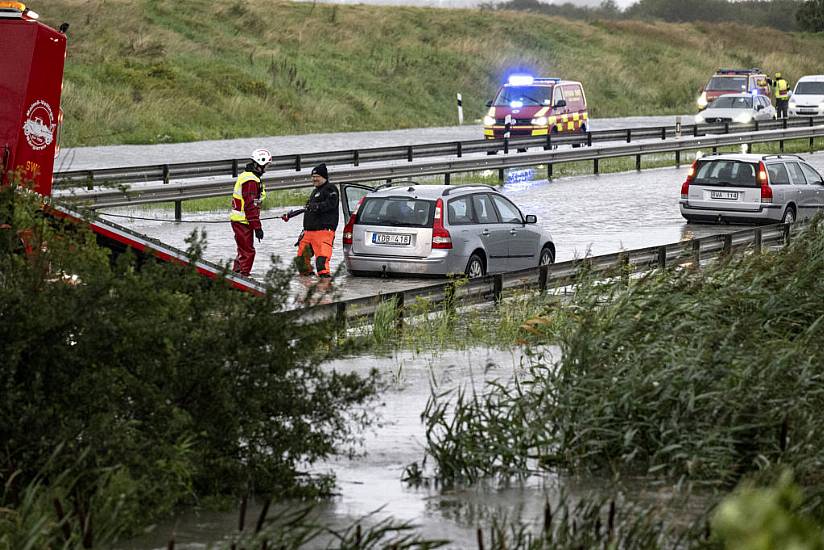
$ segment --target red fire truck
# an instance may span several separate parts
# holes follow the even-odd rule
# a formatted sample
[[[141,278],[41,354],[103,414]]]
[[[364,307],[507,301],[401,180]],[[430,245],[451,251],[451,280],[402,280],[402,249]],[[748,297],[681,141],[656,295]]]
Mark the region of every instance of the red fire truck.
[[[60,106],[63,72],[67,49],[66,32],[68,24],[64,23],[58,31],[40,22],[38,14],[20,2],[0,1],[0,89],[3,95],[0,105],[0,180],[4,186],[29,181],[34,191],[45,197],[51,197],[54,160],[59,151],[59,133],[62,117]],[[47,208],[51,215],[90,224],[100,244],[118,252],[129,248],[139,255],[177,263],[193,263],[185,252],[150,239],[117,224],[102,219],[86,222],[84,215],[65,205],[53,205]],[[251,279],[230,273],[227,278],[235,288],[259,294],[266,292],[263,286]],[[196,261],[193,266],[203,275],[214,279],[222,273],[221,266],[205,261]]]

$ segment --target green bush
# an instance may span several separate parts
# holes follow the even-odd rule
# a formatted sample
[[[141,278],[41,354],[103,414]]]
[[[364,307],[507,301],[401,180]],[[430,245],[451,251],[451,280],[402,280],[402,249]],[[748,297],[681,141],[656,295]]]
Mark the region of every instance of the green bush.
[[[174,505],[204,496],[253,492],[286,496],[327,490],[329,481],[305,476],[302,469],[316,460],[347,450],[359,428],[371,422],[366,405],[376,390],[376,373],[364,377],[322,369],[320,361],[337,353],[333,327],[326,324],[297,324],[284,310],[290,273],[274,270],[266,274],[266,296],[251,296],[232,289],[223,280],[210,281],[186,266],[143,261],[141,265],[128,253],[111,262],[108,251],[97,246],[93,235],[78,224],[56,221],[37,208],[36,199],[4,188],[0,205],[0,372],[3,398],[0,402],[0,473],[19,472],[21,484],[41,474],[55,445],[64,449],[48,466],[44,479],[70,465],[84,471],[119,467],[118,483],[137,495],[142,519],[167,513]],[[190,244],[196,256],[206,243],[194,236]],[[32,253],[24,254],[21,240],[31,245]]]

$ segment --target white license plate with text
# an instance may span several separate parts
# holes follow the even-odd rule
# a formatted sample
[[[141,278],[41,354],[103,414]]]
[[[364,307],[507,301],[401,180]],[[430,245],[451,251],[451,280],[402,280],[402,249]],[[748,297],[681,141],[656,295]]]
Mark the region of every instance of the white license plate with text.
[[[377,233],[376,233],[372,233],[372,242],[375,244],[400,245],[410,245],[412,236],[408,234]]]
[[[736,200],[738,199],[738,192],[716,191],[711,191],[710,194],[711,199]]]

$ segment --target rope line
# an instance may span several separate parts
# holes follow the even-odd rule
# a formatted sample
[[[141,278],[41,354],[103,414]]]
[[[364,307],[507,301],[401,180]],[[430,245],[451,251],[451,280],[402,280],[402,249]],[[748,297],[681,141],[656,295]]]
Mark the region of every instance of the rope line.
[[[127,215],[115,214],[104,212],[98,212],[99,215],[134,220],[149,221],[164,222],[187,223],[207,224],[212,223],[231,223],[228,219],[224,220],[181,220],[143,217]],[[261,217],[260,221],[281,219],[281,216],[276,216],[272,217]]]

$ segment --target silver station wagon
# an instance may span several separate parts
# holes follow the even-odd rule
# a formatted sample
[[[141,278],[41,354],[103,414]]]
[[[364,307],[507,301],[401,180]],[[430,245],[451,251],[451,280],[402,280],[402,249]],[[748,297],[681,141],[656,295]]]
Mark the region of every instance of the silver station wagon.
[[[464,274],[472,278],[490,273],[516,270],[554,263],[556,248],[550,233],[538,225],[536,216],[522,214],[518,207],[494,188],[486,185],[420,185],[413,182],[402,182],[376,188],[351,184],[342,184],[342,208],[348,221],[343,232],[344,257],[347,270],[354,275],[409,275],[416,276]]]
[[[793,155],[719,154],[702,157],[694,162],[681,189],[680,210],[683,217],[691,222],[721,223],[725,222],[760,223],[792,222],[813,216],[824,208],[824,181],[819,173],[799,156]]]

